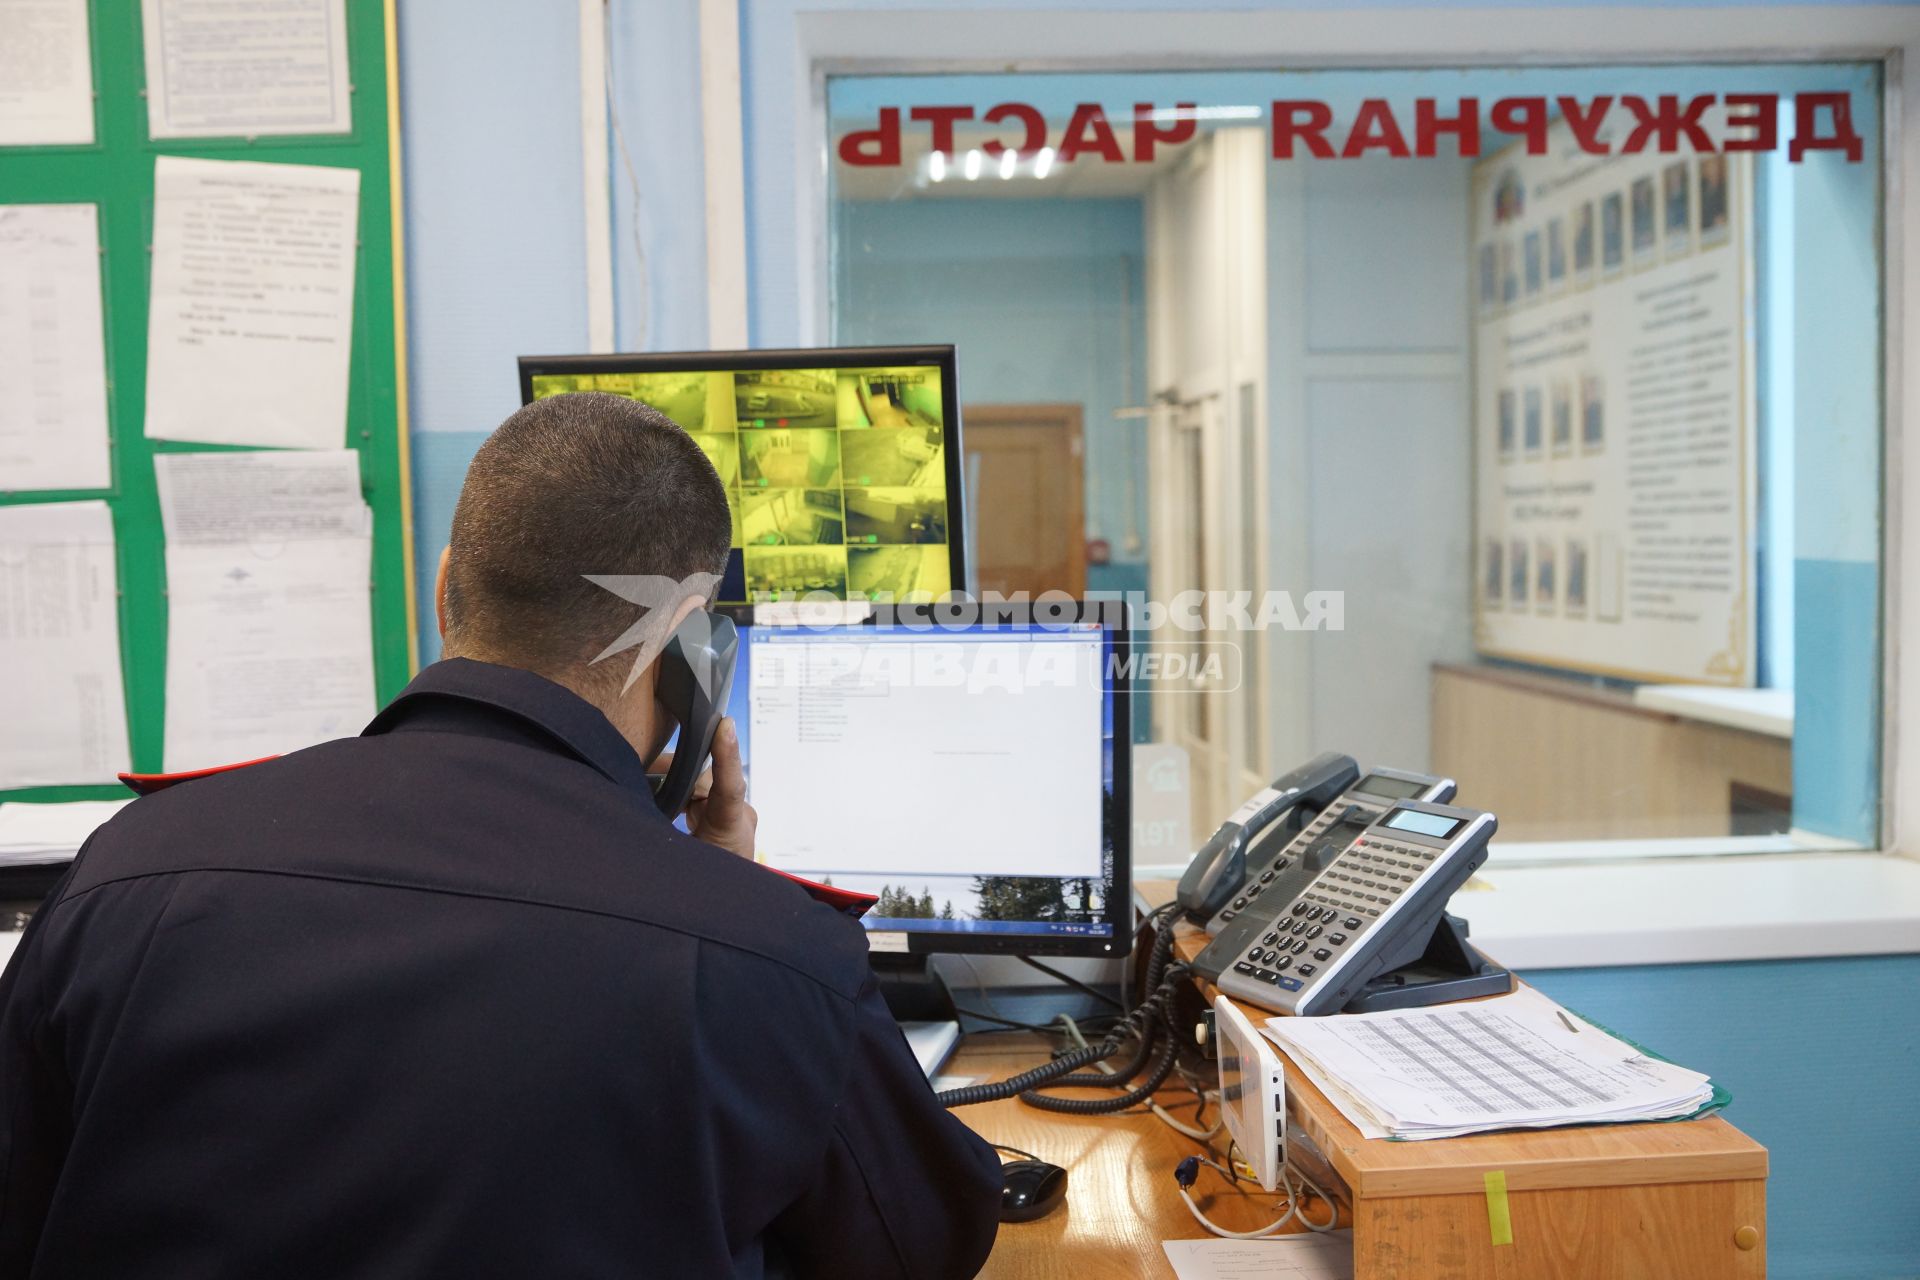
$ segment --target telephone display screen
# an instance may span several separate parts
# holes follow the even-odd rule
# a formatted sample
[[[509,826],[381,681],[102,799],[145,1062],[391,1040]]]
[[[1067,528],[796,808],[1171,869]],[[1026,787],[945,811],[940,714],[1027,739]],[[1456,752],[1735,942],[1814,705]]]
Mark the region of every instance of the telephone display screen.
[[[794,368],[533,372],[525,377],[532,401],[567,392],[596,391],[638,400],[658,410],[687,431],[709,457],[727,490],[733,518],[732,550],[719,592],[720,603],[791,601],[809,595],[897,602],[933,602],[955,587],[949,490],[951,432],[945,371],[939,364],[844,367],[823,362],[823,368]]]
[[[1463,825],[1464,820],[1407,809],[1397,809],[1380,824],[1391,829],[1410,832],[1439,839],[1448,838]]]
[[[1428,787],[1429,782],[1399,779],[1373,774],[1362,779],[1355,789],[1367,795],[1390,799],[1416,798]]]

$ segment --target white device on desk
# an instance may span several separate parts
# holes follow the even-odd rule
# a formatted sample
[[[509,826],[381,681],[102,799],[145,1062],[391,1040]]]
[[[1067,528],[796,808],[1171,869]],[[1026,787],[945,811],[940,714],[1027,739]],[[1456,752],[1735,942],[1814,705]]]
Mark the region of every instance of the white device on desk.
[[[1254,1025],[1227,997],[1216,995],[1214,1031],[1218,1064],[1221,1112],[1225,1127],[1264,1190],[1275,1190],[1285,1163],[1285,1080],[1282,1060]]]
[[[1392,1007],[1506,991],[1511,977],[1466,947],[1463,927],[1444,913],[1451,896],[1484,861],[1497,821],[1493,813],[1405,799],[1372,822],[1290,901],[1273,901],[1271,910],[1244,912],[1197,957],[1193,968],[1232,996],[1288,1014],[1313,1015],[1340,1011],[1381,977],[1434,956],[1437,967],[1454,970],[1386,994],[1374,1007]]]
[[[1283,1060],[1250,1019],[1223,995],[1215,996],[1213,1034],[1218,1065],[1221,1115],[1239,1158],[1264,1191],[1281,1191],[1283,1212],[1275,1221],[1248,1231],[1230,1231],[1206,1217],[1191,1193],[1202,1167],[1211,1167],[1235,1184],[1248,1175],[1237,1168],[1200,1156],[1188,1156],[1174,1171],[1180,1193],[1193,1218],[1215,1236],[1233,1239],[1270,1239],[1295,1222],[1307,1230],[1284,1238],[1297,1240],[1336,1228],[1339,1213],[1327,1193],[1288,1163],[1286,1152],[1285,1081]],[[1317,1222],[1302,1210],[1310,1194],[1327,1204],[1327,1217]]]
[[[1264,828],[1251,828],[1246,850],[1244,878],[1237,892],[1204,924],[1208,934],[1218,934],[1242,911],[1256,911],[1258,899],[1288,903],[1367,826],[1399,800],[1410,799],[1443,803],[1453,800],[1457,789],[1453,779],[1378,767],[1360,777],[1321,808],[1316,816],[1294,835],[1285,824],[1274,823]]]

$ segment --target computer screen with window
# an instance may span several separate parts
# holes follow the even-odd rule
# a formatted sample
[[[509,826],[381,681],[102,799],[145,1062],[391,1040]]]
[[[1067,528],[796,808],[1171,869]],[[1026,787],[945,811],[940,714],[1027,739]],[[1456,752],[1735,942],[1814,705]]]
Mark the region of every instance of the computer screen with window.
[[[936,600],[966,583],[961,543],[961,451],[952,346],[522,357],[520,367],[523,403],[567,392],[598,391],[639,400],[667,415],[700,443],[727,488],[733,516],[732,550],[716,599],[730,603],[781,601],[822,594],[843,599],[903,602]]]
[[[852,626],[746,625],[730,708],[742,733],[761,860],[780,870],[879,896],[865,920],[875,953],[954,951],[1124,955],[1129,940],[1129,743],[1125,628],[1093,617],[1050,626],[991,619],[950,626],[904,624],[884,618]]]

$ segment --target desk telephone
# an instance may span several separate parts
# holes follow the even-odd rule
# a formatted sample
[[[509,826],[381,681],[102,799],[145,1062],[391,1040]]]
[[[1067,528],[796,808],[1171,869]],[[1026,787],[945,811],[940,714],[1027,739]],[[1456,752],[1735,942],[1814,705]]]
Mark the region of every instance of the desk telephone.
[[[1242,911],[1255,910],[1256,899],[1283,904],[1298,894],[1357,834],[1400,799],[1446,802],[1454,797],[1457,785],[1449,779],[1379,767],[1362,775],[1352,758],[1329,752],[1283,777],[1242,806],[1201,850],[1183,879],[1181,901],[1193,921],[1216,935]],[[1190,903],[1186,891],[1189,881],[1210,886]],[[1338,782],[1336,795],[1326,794]]]
[[[1483,862],[1498,820],[1490,813],[1450,806],[1457,787],[1451,779],[1379,768],[1362,777],[1352,759],[1328,753],[1284,776],[1243,805],[1201,850],[1182,882],[1180,902],[1189,918],[1204,923],[1215,938],[1194,962],[1194,969],[1229,995],[1279,1011],[1303,1015],[1404,1007],[1507,991],[1511,974],[1485,960],[1467,943],[1465,922],[1444,912],[1452,895]]]
[[[1186,916],[1195,923],[1209,923],[1245,895],[1249,873],[1248,849],[1257,842],[1264,848],[1268,841],[1262,835],[1294,837],[1308,819],[1353,785],[1359,774],[1358,765],[1348,756],[1329,751],[1281,776],[1238,808],[1195,855],[1178,885],[1177,899]]]

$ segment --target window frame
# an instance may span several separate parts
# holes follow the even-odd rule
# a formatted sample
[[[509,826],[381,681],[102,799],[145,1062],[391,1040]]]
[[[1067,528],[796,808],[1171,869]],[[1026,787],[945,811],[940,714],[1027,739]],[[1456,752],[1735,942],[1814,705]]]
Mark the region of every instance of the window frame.
[[[1901,591],[1901,566],[1920,563],[1920,530],[1903,518],[1907,501],[1920,501],[1920,457],[1909,459],[1906,442],[1915,429],[1906,389],[1920,365],[1905,322],[1920,304],[1920,207],[1907,193],[1920,179],[1920,96],[1904,92],[1904,65],[1920,48],[1920,12],[1858,7],[1637,10],[1630,25],[1609,7],[1502,11],[1499,24],[1461,23],[1457,12],[1443,9],[1338,12],[1187,12],[983,10],[959,6],[901,13],[852,7],[780,12],[759,25],[791,27],[795,99],[782,100],[778,83],[755,95],[744,122],[750,149],[773,163],[757,167],[758,191],[767,192],[768,170],[793,165],[775,203],[791,219],[793,280],[778,281],[780,246],[765,245],[751,290],[762,317],[784,304],[787,316],[756,327],[755,342],[822,342],[831,334],[831,217],[827,85],[832,76],[1006,72],[1186,71],[1376,67],[1449,67],[1875,61],[1882,65],[1882,343],[1880,844],[1877,850],[1920,859],[1920,751],[1901,753],[1904,725],[1920,740],[1920,679],[1902,681],[1903,634],[1920,634],[1920,591]],[[1606,854],[1515,849],[1516,855],[1538,863],[1761,852],[1731,836],[1709,848],[1681,850],[1668,841],[1620,842]],[[940,56],[898,57],[899,49],[941,49]]]

